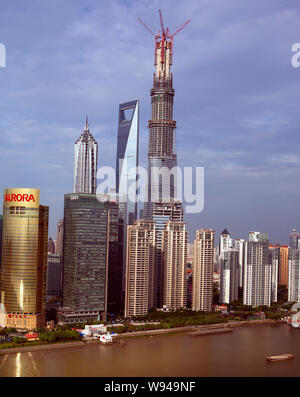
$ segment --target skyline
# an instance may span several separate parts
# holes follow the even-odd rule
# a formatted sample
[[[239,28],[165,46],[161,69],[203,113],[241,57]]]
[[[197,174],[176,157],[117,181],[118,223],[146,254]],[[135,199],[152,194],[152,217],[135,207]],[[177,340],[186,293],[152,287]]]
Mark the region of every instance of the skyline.
[[[0,15],[0,41],[7,46],[7,68],[0,68],[0,81],[3,88],[0,104],[2,117],[0,121],[1,141],[1,167],[8,170],[2,177],[1,188],[23,187],[40,188],[42,202],[50,207],[49,235],[56,239],[56,224],[63,215],[63,196],[72,192],[73,176],[73,150],[75,141],[82,131],[86,113],[89,117],[91,132],[99,144],[98,165],[115,165],[119,103],[140,98],[140,166],[147,166],[148,131],[147,122],[150,118],[150,91],[154,72],[153,57],[154,40],[137,21],[139,17],[155,31],[159,28],[158,8],[162,9],[165,24],[172,29],[191,17],[191,23],[174,40],[174,58],[173,65],[175,94],[174,117],[178,125],[176,133],[178,166],[205,166],[205,208],[199,215],[185,215],[190,242],[194,239],[196,228],[214,228],[218,236],[226,226],[233,237],[246,238],[250,230],[269,233],[271,243],[287,243],[292,228],[299,229],[295,217],[300,208],[298,200],[300,158],[297,152],[300,142],[298,136],[297,77],[300,71],[291,66],[291,45],[300,40],[300,32],[297,23],[300,5],[293,1],[269,0],[253,5],[231,0],[223,4],[219,1],[188,2],[183,5],[176,1],[155,1],[138,3],[114,1],[105,6],[90,1],[66,2],[63,6],[56,0],[42,6],[36,1],[16,5],[0,0],[6,11]],[[20,26],[14,31],[12,26]]]

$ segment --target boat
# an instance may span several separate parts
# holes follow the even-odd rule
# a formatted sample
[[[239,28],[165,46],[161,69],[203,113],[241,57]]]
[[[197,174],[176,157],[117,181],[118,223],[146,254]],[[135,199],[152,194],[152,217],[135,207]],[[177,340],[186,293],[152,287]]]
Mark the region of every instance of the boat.
[[[294,358],[294,355],[289,353],[284,353],[286,354],[281,354],[281,355],[265,357],[266,360],[271,362],[280,361],[289,360]]]
[[[99,339],[100,343],[107,344],[112,343],[113,341],[113,340],[110,334],[108,333],[106,334],[101,335]]]

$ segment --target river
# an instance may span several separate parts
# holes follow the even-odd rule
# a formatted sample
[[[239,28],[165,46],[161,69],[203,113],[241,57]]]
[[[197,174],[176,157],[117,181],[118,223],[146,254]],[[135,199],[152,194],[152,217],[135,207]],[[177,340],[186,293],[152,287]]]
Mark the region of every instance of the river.
[[[64,349],[58,349],[8,354],[0,356],[0,377],[55,377],[66,376],[81,377],[90,376],[94,377],[121,376],[145,377],[149,376],[182,376],[187,377],[236,376],[240,377],[257,376],[273,377],[278,376],[300,376],[300,329],[293,329],[285,324],[277,325],[244,326],[235,328],[232,333],[194,337],[183,334],[137,338],[127,338],[125,347],[117,344],[109,345],[91,344],[81,347],[72,347]],[[269,363],[263,357],[282,353],[291,353],[296,356],[293,360]]]

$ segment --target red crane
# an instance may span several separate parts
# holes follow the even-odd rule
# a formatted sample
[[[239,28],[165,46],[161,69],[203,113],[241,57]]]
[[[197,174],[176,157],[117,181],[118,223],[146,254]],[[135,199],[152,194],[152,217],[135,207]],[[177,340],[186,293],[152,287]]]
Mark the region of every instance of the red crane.
[[[162,13],[160,9],[159,8],[160,23],[161,29],[161,33],[162,35],[164,31],[163,22]]]
[[[179,28],[173,34],[169,34],[169,29],[168,27],[164,33],[164,31],[163,21],[162,14],[161,10],[159,8],[160,23],[161,29],[156,36],[153,31],[139,18],[138,20],[145,28],[151,34],[156,38],[161,38],[163,34],[165,33],[165,37],[171,38],[172,37],[173,37],[183,29],[187,24],[191,22],[190,18],[189,20],[188,20]]]
[[[148,32],[154,36],[155,40],[155,66],[156,64],[156,52],[158,41],[158,39],[161,39],[161,63],[163,63],[164,59],[164,52],[165,44],[164,44],[167,38],[171,38],[171,47],[170,54],[172,57],[173,51],[173,40],[174,36],[180,32],[187,24],[191,22],[190,18],[189,20],[188,20],[179,28],[173,34],[169,34],[169,28],[164,29],[163,22],[162,13],[160,9],[159,8],[160,24],[161,29],[160,32],[159,30],[157,35],[155,35],[153,31],[140,19],[137,20],[146,28],[144,29],[148,30]]]
[[[150,28],[140,19],[137,20],[145,27],[146,31],[147,29],[155,38],[156,36]]]
[[[191,20],[187,20],[182,26],[175,31],[176,32],[171,35],[167,37],[173,37],[183,29],[187,24],[191,22]]]

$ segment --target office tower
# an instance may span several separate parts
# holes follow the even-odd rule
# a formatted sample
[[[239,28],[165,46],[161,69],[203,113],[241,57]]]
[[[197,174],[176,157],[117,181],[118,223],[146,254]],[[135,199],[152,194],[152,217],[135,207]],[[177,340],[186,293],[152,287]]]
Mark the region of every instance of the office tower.
[[[279,245],[269,245],[269,254],[271,270],[271,302],[277,302],[278,282],[278,277],[280,258],[280,249]]]
[[[96,194],[96,180],[97,168],[98,148],[98,144],[90,132],[89,128],[88,119],[86,119],[85,127],[83,132],[80,136],[75,143],[74,160],[74,193],[89,193]]]
[[[289,247],[285,245],[281,245],[283,246],[280,246],[280,254],[279,267],[279,271],[278,280],[279,284],[284,285],[288,288],[289,268]]]
[[[47,258],[48,228],[48,207],[39,204],[39,189],[19,188],[13,189],[5,189],[3,200],[2,258],[1,272],[0,277],[0,291],[1,303],[5,305],[7,316],[7,326],[19,328],[33,329],[45,325],[46,268]]]
[[[153,79],[153,86],[150,92],[152,108],[151,120],[148,123],[149,128],[148,159],[148,201],[145,205],[144,212],[146,219],[152,219],[153,202],[158,201],[170,202],[176,200],[176,171],[177,159],[175,145],[175,135],[176,121],[173,120],[173,106],[174,94],[172,74],[170,70],[173,60],[173,38],[182,28],[179,29],[172,35],[167,27],[166,31],[163,25],[161,11],[160,12],[161,28],[160,35],[155,35],[155,57],[154,64],[156,68]],[[151,31],[147,26],[147,31]],[[188,20],[183,27],[189,22]],[[144,26],[144,22],[140,21]]]
[[[118,135],[117,140],[116,174],[116,192],[120,195],[125,197],[127,203],[126,224],[132,225],[137,218],[137,176],[138,158],[139,136],[139,100],[133,100],[135,101],[126,102],[119,105]]]
[[[63,254],[63,289],[62,308],[57,314],[58,321],[61,323],[70,323],[104,319],[106,318],[107,301],[107,285],[108,255],[109,241],[108,237],[109,225],[109,202],[98,200],[97,196],[93,194],[85,194],[66,194],[64,197],[64,231]]]
[[[300,234],[294,229],[293,229],[289,236],[290,244],[291,249],[296,249],[300,248]]]
[[[154,287],[155,291],[154,300],[154,306],[159,308],[163,306],[163,270],[162,247],[162,233],[165,227],[165,223],[169,221],[176,222],[183,222],[183,210],[182,203],[178,201],[174,202],[154,202],[153,204],[152,221],[155,222],[156,234],[156,254],[155,279],[155,283]]]
[[[239,287],[241,288],[243,285],[243,271],[244,265],[245,247],[245,240],[243,239],[238,238],[233,241],[233,247],[238,251],[238,255],[239,273]]]
[[[133,225],[129,225],[127,229],[127,244],[126,267],[125,309],[125,317],[139,316],[147,314],[149,309],[153,308],[153,295],[155,256],[155,223],[150,221],[139,220]]]
[[[215,231],[211,229],[201,229],[196,231],[196,238],[194,242],[194,255],[193,278],[192,307],[193,310],[198,311],[211,311],[213,302],[213,266],[214,244],[214,237]]]
[[[55,254],[56,249],[55,244],[52,238],[50,237],[49,236],[48,243],[48,253]]]
[[[295,302],[300,303],[300,249],[291,249],[289,255],[289,270],[288,291],[288,301],[291,302]]]
[[[221,264],[220,279],[220,303],[229,303],[233,301],[238,299],[239,272],[239,251],[232,249],[227,251],[223,252],[223,259]]]
[[[245,253],[243,295],[243,304],[253,306],[270,306],[271,298],[271,267],[269,259],[269,239],[267,233],[251,232],[249,234],[249,240],[246,245]]]
[[[126,217],[126,202],[123,200],[119,200],[119,195],[115,193],[107,195],[109,203],[110,216],[109,217],[109,252],[108,271],[107,294],[107,309],[109,314],[119,314],[124,312],[124,291],[125,281],[124,256],[126,246],[124,246],[125,231],[126,225],[125,221]]]
[[[46,293],[47,299],[49,299],[53,297],[58,298],[61,296],[61,258],[59,254],[51,253],[48,252],[47,267]]]
[[[60,219],[57,224],[57,232],[56,249],[56,254],[59,254],[62,258],[63,250],[63,219]]]
[[[186,226],[184,222],[172,222],[170,221],[165,224],[165,228],[162,233],[162,242],[163,264],[164,271],[163,274],[163,307],[174,310],[187,307],[187,245],[188,233],[186,230]]]

